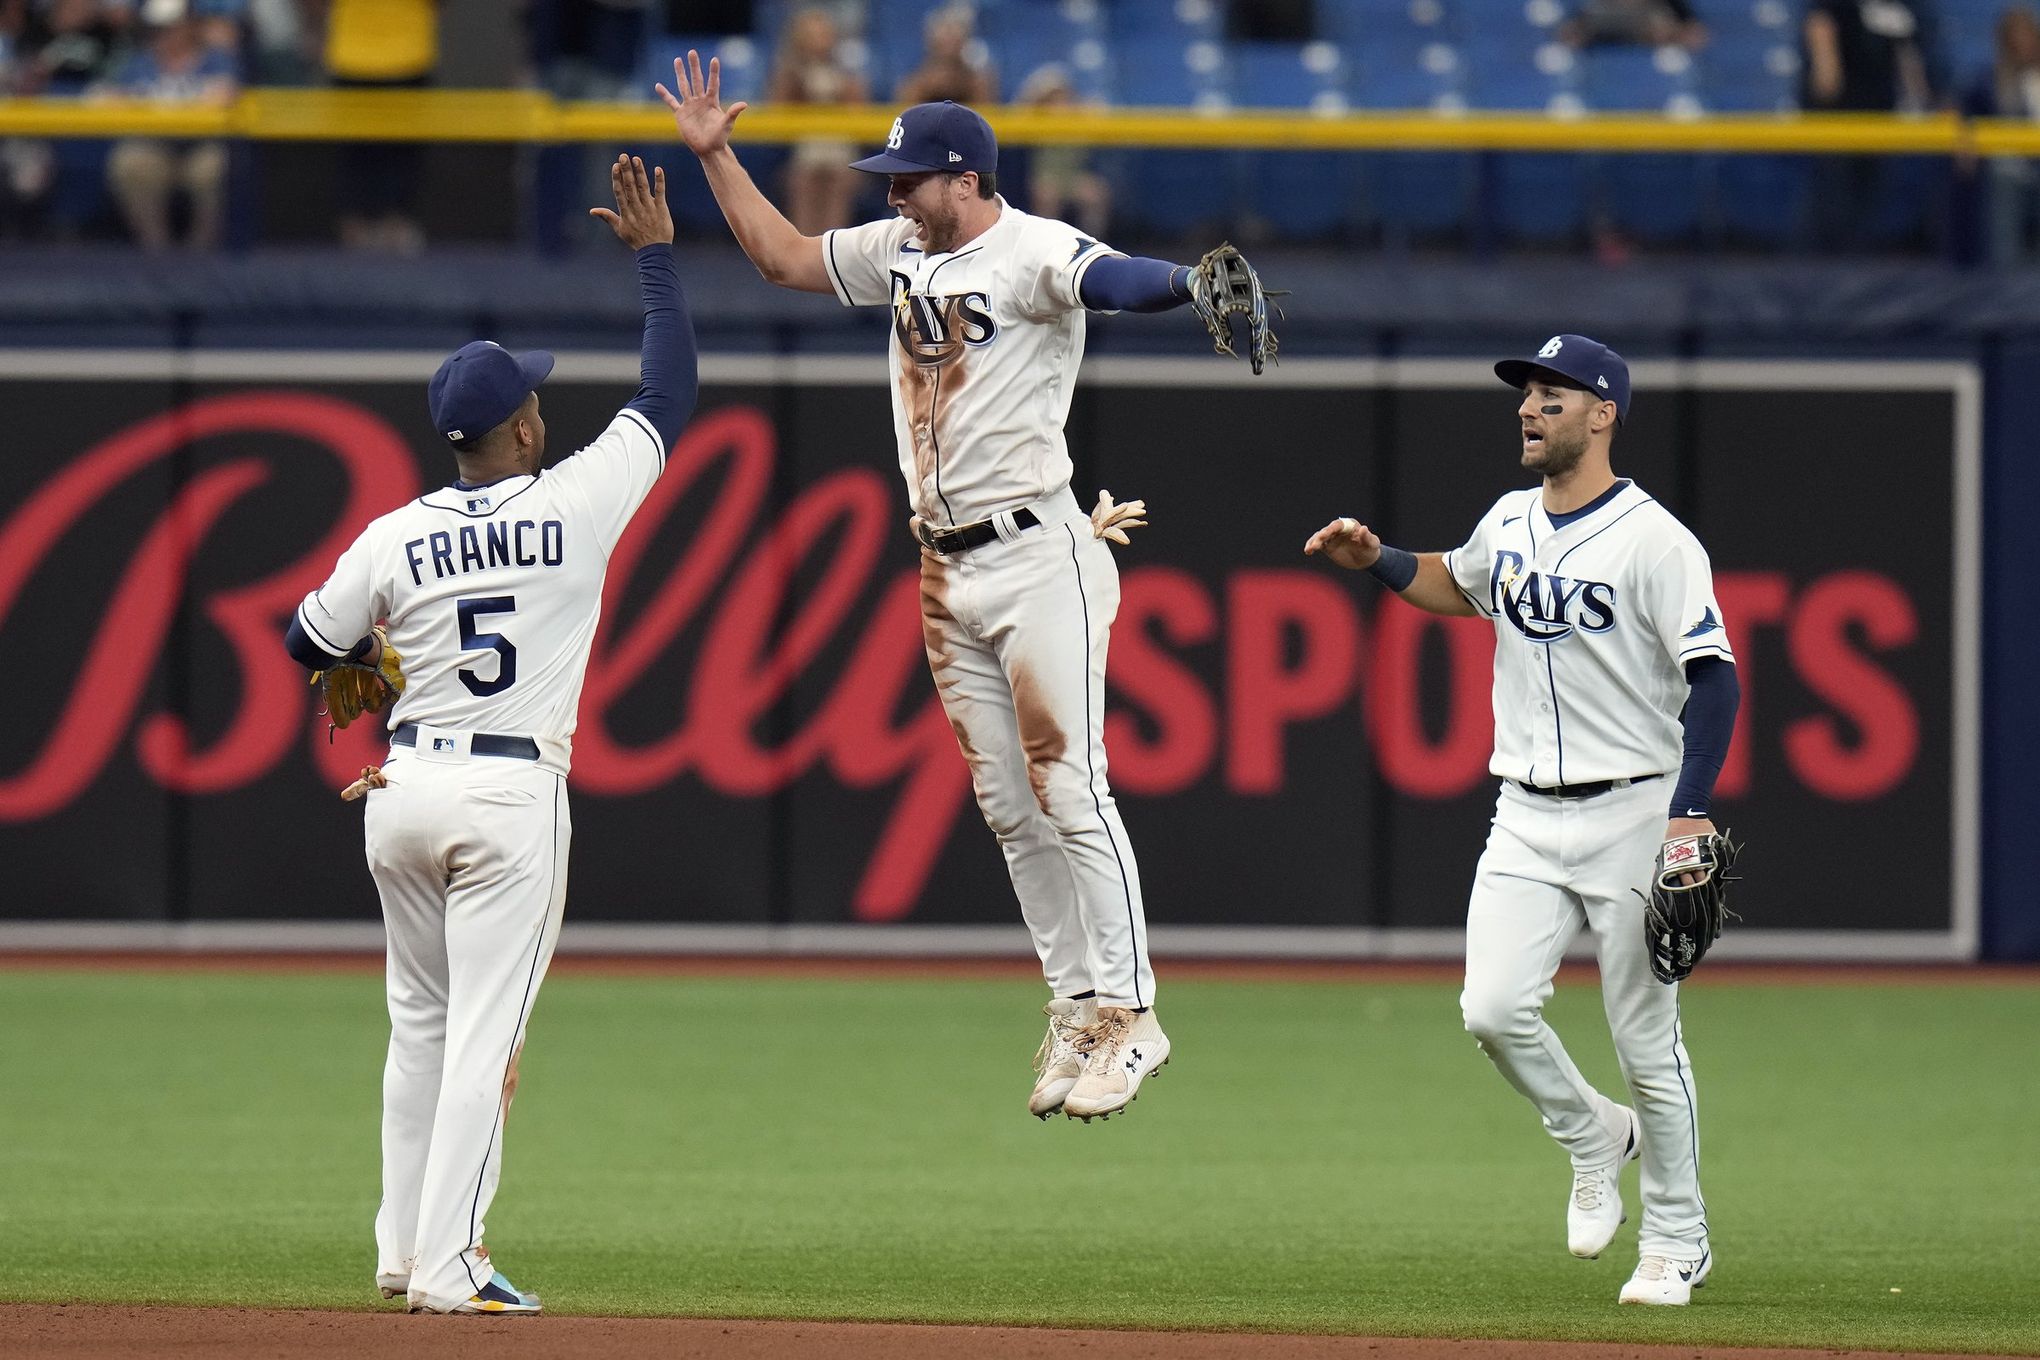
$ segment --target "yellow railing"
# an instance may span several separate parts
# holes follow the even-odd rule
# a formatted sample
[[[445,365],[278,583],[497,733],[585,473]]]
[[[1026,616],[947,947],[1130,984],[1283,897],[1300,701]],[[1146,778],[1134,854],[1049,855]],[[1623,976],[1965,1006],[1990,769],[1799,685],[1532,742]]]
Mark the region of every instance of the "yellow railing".
[[[995,108],[985,110],[1005,144],[1316,150],[1406,149],[1917,154],[2040,156],[2040,125],[2000,120],[1964,120],[1951,115],[1720,115],[1696,118],[1597,114],[1568,117],[1474,112],[1462,114],[1364,112],[1329,117],[1302,111],[1242,109],[1224,113],[1128,108],[1093,111]],[[671,141],[670,119],[658,104],[561,102],[542,92],[511,90],[357,91],[254,88],[222,108],[177,107],[116,100],[0,100],[0,137],[224,137],[271,141],[577,142],[616,143]],[[896,111],[889,106],[809,107],[752,108],[738,124],[739,141],[781,143],[811,138],[877,144]]]

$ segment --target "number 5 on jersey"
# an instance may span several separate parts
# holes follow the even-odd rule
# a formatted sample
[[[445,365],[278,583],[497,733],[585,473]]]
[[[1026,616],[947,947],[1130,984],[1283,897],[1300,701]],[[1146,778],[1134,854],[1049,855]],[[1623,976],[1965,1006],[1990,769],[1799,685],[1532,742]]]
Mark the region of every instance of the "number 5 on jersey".
[[[493,651],[498,654],[497,674],[491,679],[480,679],[473,670],[463,668],[458,671],[458,678],[471,694],[477,697],[488,697],[502,692],[515,682],[517,654],[515,646],[499,633],[481,631],[476,627],[478,617],[515,613],[516,607],[515,596],[464,597],[456,601],[461,648],[465,652]]]

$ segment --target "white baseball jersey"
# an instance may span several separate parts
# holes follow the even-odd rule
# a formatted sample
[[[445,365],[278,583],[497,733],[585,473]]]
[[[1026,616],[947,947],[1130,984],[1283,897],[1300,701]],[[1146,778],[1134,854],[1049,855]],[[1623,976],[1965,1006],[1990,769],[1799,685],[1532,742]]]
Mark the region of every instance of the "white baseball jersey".
[[[1545,787],[1675,772],[1682,762],[1686,663],[1702,655],[1733,659],[1704,550],[1690,531],[1643,490],[1625,481],[1579,518],[1555,529],[1536,487],[1506,494],[1488,511],[1465,544],[1445,555],[1445,562],[1464,595],[1496,628],[1493,774]]]
[[[425,495],[373,521],[341,557],[331,577],[299,606],[298,619],[311,638],[332,653],[345,654],[379,619],[384,621],[409,683],[387,718],[392,730],[401,722],[567,743],[573,734],[610,552],[662,470],[666,449],[645,417],[626,407],[592,444],[548,468],[470,489],[450,486]]]
[[[937,527],[976,522],[1047,498],[1065,489],[1073,472],[1063,431],[1085,342],[1085,309],[1078,292],[1082,276],[1098,258],[1118,254],[1066,224],[1021,212],[1000,200],[1000,217],[987,231],[953,253],[927,255],[913,243],[914,223],[901,217],[824,233],[824,259],[836,293],[845,305],[892,306],[894,340],[888,355],[899,456],[913,511]]]

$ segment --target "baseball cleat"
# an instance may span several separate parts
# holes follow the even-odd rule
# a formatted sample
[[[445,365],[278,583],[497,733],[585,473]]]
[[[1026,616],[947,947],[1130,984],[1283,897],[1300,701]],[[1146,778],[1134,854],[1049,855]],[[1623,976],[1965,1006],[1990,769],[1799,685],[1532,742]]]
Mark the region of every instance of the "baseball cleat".
[[[1711,1252],[1704,1248],[1697,1260],[1687,1260],[1644,1254],[1636,1271],[1620,1291],[1619,1303],[1630,1304],[1682,1306],[1690,1302],[1693,1290],[1703,1286],[1711,1273]]]
[[[1049,1019],[1048,1028],[1032,1065],[1038,1076],[1028,1101],[1029,1113],[1044,1121],[1059,1111],[1083,1071],[1086,1056],[1095,1039],[1099,1008],[1093,998],[1079,1000],[1056,998],[1042,1009]]]
[[[1122,1008],[1100,1006],[1098,1030],[1082,1074],[1063,1102],[1064,1115],[1089,1122],[1121,1111],[1136,1099],[1141,1082],[1169,1061],[1170,1045],[1152,1010],[1136,1012]]]
[[[1640,1150],[1639,1128],[1634,1113],[1625,1107],[1622,1111],[1628,1122],[1628,1139],[1621,1156],[1610,1166],[1588,1169],[1576,1168],[1567,1213],[1569,1251],[1576,1257],[1594,1260],[1608,1245],[1627,1216],[1621,1199],[1620,1178],[1622,1166],[1638,1157]]]
[[[448,1311],[458,1314],[536,1315],[542,1310],[539,1296],[517,1290],[501,1272],[497,1270],[479,1293]]]

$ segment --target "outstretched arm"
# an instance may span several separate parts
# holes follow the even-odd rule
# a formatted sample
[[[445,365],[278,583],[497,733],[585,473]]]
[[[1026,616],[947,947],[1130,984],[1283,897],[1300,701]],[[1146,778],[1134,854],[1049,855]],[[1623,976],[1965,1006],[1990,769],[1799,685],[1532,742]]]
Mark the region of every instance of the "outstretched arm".
[[[626,406],[640,412],[657,433],[664,449],[670,449],[694,408],[698,387],[698,359],[694,335],[671,252],[674,233],[662,167],[654,170],[649,180],[642,159],[621,155],[612,166],[612,185],[617,209],[592,208],[589,213],[607,222],[625,244],[634,249],[645,317],[641,355],[641,389]]]
[[[1341,517],[1313,534],[1304,547],[1305,555],[1323,555],[1343,568],[1368,572],[1399,593],[1406,601],[1436,615],[1473,617],[1477,612],[1461,591],[1439,553],[1414,554],[1384,545],[1371,529],[1349,517]]]
[[[655,87],[671,112],[683,141],[698,156],[710,187],[741,248],[769,282],[800,291],[830,293],[834,291],[824,264],[822,238],[803,235],[760,191],[729,147],[730,130],[748,105],[740,100],[725,109],[720,103],[720,60],[711,58],[705,78],[697,51],[689,50],[685,59],[674,59],[676,93],[661,83]]]
[[[1190,267],[1147,257],[1106,256],[1093,261],[1083,274],[1079,289],[1080,299],[1087,309],[1102,311],[1162,312],[1191,301]]]

